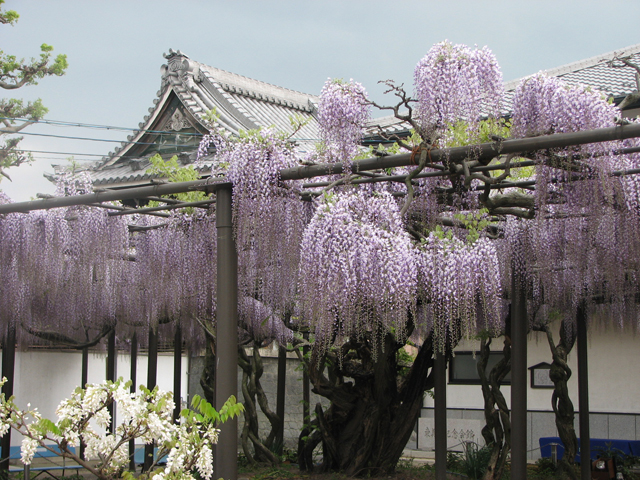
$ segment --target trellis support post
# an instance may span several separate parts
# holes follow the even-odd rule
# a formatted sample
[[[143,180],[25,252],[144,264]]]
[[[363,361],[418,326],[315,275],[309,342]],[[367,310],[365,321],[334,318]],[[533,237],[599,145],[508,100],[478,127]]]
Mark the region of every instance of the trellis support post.
[[[174,334],[174,372],[173,387],[175,407],[174,406],[173,419],[174,423],[179,423],[180,413],[182,409],[181,400],[181,382],[182,360],[182,334],[181,325],[177,319],[177,322]]]
[[[130,354],[130,375],[131,383],[130,392],[135,394],[137,382],[137,360],[138,348],[137,333],[134,332],[131,339]],[[135,455],[135,440],[131,439],[129,442],[129,456],[130,458],[129,467],[131,471],[135,472],[136,468]]]
[[[157,376],[158,330],[158,325],[154,326],[152,325],[149,329],[148,342],[148,358],[147,381],[147,389],[152,390],[157,386]],[[154,457],[154,443],[145,445],[145,450],[143,467],[143,471],[148,471],[153,463]]]
[[[237,396],[237,366],[238,362],[237,317],[238,290],[237,281],[237,254],[233,232],[232,215],[232,185],[226,185],[217,190],[216,218],[217,236],[217,312],[216,325],[217,348],[215,364],[215,407],[218,411],[231,395]],[[237,417],[222,423],[214,459],[214,479],[237,480]]]
[[[516,268],[512,269],[512,294],[511,313],[512,317],[511,330],[512,337],[511,360],[512,364],[511,381],[511,480],[520,480],[526,478],[527,456],[527,343],[528,323],[525,292]]]
[[[579,306],[577,314],[577,338],[578,370],[578,390],[579,412],[580,449],[581,467],[581,480],[591,480],[591,465],[589,411],[588,367],[587,346],[587,320],[584,306]]]
[[[9,322],[2,346],[2,376],[7,379],[2,388],[2,392],[5,396],[5,399],[9,399],[14,393],[15,361],[16,328],[14,322]],[[10,428],[2,438],[1,442],[2,460],[0,463],[0,471],[9,471],[9,463],[11,440],[11,430]]]
[[[108,335],[108,340],[106,368],[106,380],[108,381],[115,382],[116,378],[116,364],[117,360],[116,337],[115,327]],[[111,434],[115,433],[115,421],[114,417],[115,413],[115,406],[113,403],[107,407],[111,417],[114,421],[111,422],[109,428]]]
[[[435,355],[434,364],[434,420],[435,442],[435,476],[436,480],[446,480],[447,436],[447,411],[446,388],[446,373],[447,363],[446,354],[438,351]]]

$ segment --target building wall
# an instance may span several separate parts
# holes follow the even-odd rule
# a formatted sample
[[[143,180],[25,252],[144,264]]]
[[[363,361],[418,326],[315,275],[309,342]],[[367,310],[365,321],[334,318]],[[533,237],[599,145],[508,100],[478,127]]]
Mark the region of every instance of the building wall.
[[[588,342],[590,437],[597,438],[640,440],[640,360],[640,339],[633,328],[606,327],[595,322],[589,327]],[[528,394],[528,441],[529,459],[539,458],[539,437],[558,436],[551,404],[553,389],[531,388],[529,383]],[[483,420],[483,400],[480,385],[467,385],[447,384],[448,418],[452,419],[455,426],[466,424],[456,420],[466,420],[470,430],[476,430],[478,439],[482,443],[476,424]],[[546,334],[534,331],[528,335],[527,367],[544,362],[551,363],[552,357]],[[578,409],[577,350],[575,346],[568,357],[568,364],[573,373],[568,383],[570,396],[576,410],[575,427],[579,437]],[[419,429],[413,448],[426,449],[431,445],[426,439],[431,424],[424,421],[423,429]],[[421,417],[433,419],[433,398],[426,396]],[[455,350],[466,351],[479,349],[479,341],[465,341]],[[501,387],[509,407],[510,405],[510,385]],[[493,340],[492,349],[502,350],[503,338]],[[559,325],[555,325],[552,329],[556,345],[559,339]],[[449,429],[450,436],[456,433]]]
[[[640,439],[640,340],[632,329],[621,330],[592,325],[589,334],[589,374],[591,423],[591,437],[596,438]],[[32,350],[16,352],[16,377],[14,393],[19,406],[26,407],[27,402],[38,408],[46,418],[55,418],[55,407],[80,383],[81,369],[81,356],[80,352]],[[552,390],[528,388],[529,430],[528,441],[531,458],[537,458],[538,437],[557,436],[551,405]],[[457,428],[466,425],[457,420],[466,420],[473,430],[483,418],[480,385],[448,385],[447,389],[448,416]],[[302,375],[297,358],[287,358],[285,444],[291,447],[295,446],[302,426]],[[199,383],[202,366],[202,357],[182,358],[182,400],[187,403],[197,393],[202,395]],[[264,373],[261,381],[269,400],[270,407],[275,411],[277,376],[277,352],[263,351]],[[529,334],[528,355],[528,366],[552,360],[546,336],[535,332]],[[432,414],[433,398],[426,396],[422,412],[423,428],[416,427],[416,433],[409,442],[408,448],[428,449],[425,432]],[[173,355],[160,353],[158,360],[158,385],[164,390],[173,390]],[[98,352],[89,354],[89,382],[96,383],[105,378],[106,354]],[[576,409],[576,430],[577,426],[577,355],[575,350],[569,354],[569,365],[574,372],[569,382],[570,395]],[[130,372],[130,360],[128,354],[118,354],[117,375],[127,380]],[[139,355],[137,365],[138,384],[146,383],[147,355]],[[464,342],[456,349],[461,351],[478,349],[478,342]],[[319,400],[326,406],[326,400],[311,393],[311,413]],[[503,386],[503,393],[510,404],[510,386]],[[503,340],[497,338],[492,345],[496,350],[501,349]],[[12,444],[19,444],[20,439],[13,434]],[[261,424],[266,431],[266,418],[260,417]],[[242,372],[238,370],[238,381],[240,386]],[[554,336],[558,338],[556,325]]]
[[[81,352],[69,351],[28,350],[16,352],[14,394],[17,405],[22,408],[26,408],[28,403],[37,408],[44,417],[55,421],[55,409],[62,400],[69,397],[71,393],[81,382]],[[160,389],[167,391],[173,391],[173,355],[159,354],[158,359],[157,383]],[[106,374],[106,353],[102,352],[89,353],[88,372],[88,383],[98,383],[104,381]],[[126,381],[130,379],[130,356],[126,354],[119,354],[117,359],[116,376],[121,377]],[[137,361],[137,385],[146,384],[147,372],[147,356],[139,353]],[[181,377],[182,381],[181,397],[185,402],[187,393],[187,356],[183,356]],[[12,445],[19,445],[22,437],[12,432]]]

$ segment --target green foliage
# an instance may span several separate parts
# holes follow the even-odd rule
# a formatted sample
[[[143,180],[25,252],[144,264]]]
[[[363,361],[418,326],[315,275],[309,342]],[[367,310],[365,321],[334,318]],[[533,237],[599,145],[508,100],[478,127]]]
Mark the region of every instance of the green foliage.
[[[40,99],[25,104],[22,99],[0,99],[0,111],[3,117],[6,117],[12,125],[16,123],[16,119],[23,119],[32,121],[36,121],[44,117],[48,110],[42,103]]]
[[[6,53],[0,49],[0,88],[11,90],[28,85],[35,85],[39,79],[52,75],[59,76],[64,74],[68,66],[67,57],[61,54],[53,57],[53,47],[43,43],[40,48],[41,53],[38,58],[32,58],[28,61]],[[40,99],[26,103],[18,99],[0,99],[0,134],[12,134],[18,132],[30,124],[42,118],[47,112]],[[0,143],[0,174],[11,179],[3,170],[32,160],[31,155],[26,155],[16,149],[22,138],[14,137]],[[20,16],[13,10],[2,11],[4,0],[0,0],[0,24],[9,25],[14,25]]]
[[[551,458],[541,458],[536,461],[536,468],[537,470],[535,474],[535,478],[554,478],[559,472],[558,468]]]
[[[431,479],[434,471],[434,466],[427,463],[419,464],[414,463],[413,457],[408,459],[400,459],[396,467],[397,472],[403,475],[413,479]]]
[[[464,445],[464,451],[462,454],[453,452],[447,452],[447,469],[456,472],[461,473],[474,480],[482,479],[487,469],[491,454],[490,448],[486,446],[480,448],[475,442],[466,442]]]
[[[240,413],[245,411],[243,405],[236,402],[236,397],[232,395],[224,404],[221,408],[219,412],[206,400],[198,395],[194,395],[192,405],[196,411],[184,408],[181,412],[181,416],[190,421],[195,421],[199,423],[206,424],[213,423],[217,425],[235,417],[238,417]]]
[[[209,126],[213,126],[219,119],[219,113],[218,113],[216,108],[215,107],[212,109],[207,111],[201,115],[202,120]]]
[[[444,147],[456,147],[476,144],[481,143],[493,142],[494,135],[505,139],[510,136],[510,129],[511,125],[510,121],[502,118],[497,119],[493,118],[489,118],[481,121],[478,127],[478,131],[470,130],[468,122],[461,120],[450,126],[449,131],[449,136],[445,142]]]
[[[298,112],[294,114],[289,116],[289,121],[292,128],[290,135],[291,138],[294,135],[310,122],[310,117],[306,118]]]
[[[438,238],[442,240],[447,240],[449,241],[453,239],[453,232],[449,229],[443,229],[441,225],[436,225],[435,229],[433,230],[433,234]]]
[[[296,474],[289,469],[285,467],[272,467],[267,469],[267,470],[252,477],[255,480],[275,480],[292,479],[296,478]]]
[[[12,10],[4,11],[1,10],[2,6],[5,2],[5,0],[0,0],[0,24],[5,24],[14,25],[16,21],[20,18],[18,13]]]
[[[19,88],[26,85],[36,85],[38,80],[48,76],[54,75],[59,76],[63,75],[68,66],[67,58],[65,54],[60,54],[52,58],[53,47],[43,43],[40,48],[41,52],[39,58],[32,58],[27,62],[23,59],[19,59],[14,55],[9,55],[0,50],[0,86],[7,89]]]
[[[467,242],[471,244],[475,243],[480,237],[480,233],[488,227],[491,223],[488,217],[488,210],[484,208],[477,211],[470,212],[466,214],[463,213],[455,214],[454,218],[462,223],[467,230]]]
[[[149,168],[148,173],[157,175],[171,182],[181,182],[194,181],[199,179],[200,175],[192,165],[181,166],[178,161],[178,156],[174,156],[165,161],[159,153],[150,158],[151,168]],[[171,198],[177,199],[183,202],[194,202],[206,200],[208,197],[204,192],[198,191],[179,193],[171,196]],[[159,206],[160,202],[150,202],[149,206]],[[194,209],[190,207],[184,210],[188,213],[193,213]]]
[[[404,348],[400,348],[396,353],[396,357],[398,368],[398,372],[401,376],[405,376],[409,373],[410,369],[414,362],[415,357],[407,352]]]

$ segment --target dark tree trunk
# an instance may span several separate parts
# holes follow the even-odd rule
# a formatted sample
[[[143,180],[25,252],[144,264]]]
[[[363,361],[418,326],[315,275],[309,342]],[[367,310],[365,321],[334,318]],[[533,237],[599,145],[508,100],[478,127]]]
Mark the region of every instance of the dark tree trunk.
[[[323,411],[320,404],[315,406],[316,417],[310,427],[303,430],[299,443],[299,467],[304,470],[311,470],[313,449],[322,441],[323,451],[322,471],[338,470],[350,476],[379,475],[393,472],[418,419],[425,391],[433,387],[433,378],[430,372],[433,366],[433,349],[431,335],[425,340],[408,374],[403,378],[398,375],[397,351],[404,345],[397,342],[391,334],[385,334],[379,342],[378,354],[374,355],[371,339],[353,340],[343,347],[341,360],[332,352],[313,358],[307,365],[314,392],[328,399],[331,403],[327,410]],[[345,376],[354,380],[345,382]],[[323,373],[327,365],[327,376]]]
[[[562,321],[559,334],[560,342],[555,346],[552,334],[547,324],[544,327],[552,354],[553,359],[549,375],[554,384],[554,391],[552,397],[552,407],[555,414],[556,424],[560,438],[564,446],[564,453],[559,466],[573,479],[578,479],[573,467],[578,448],[577,438],[574,426],[575,413],[573,404],[570,398],[567,384],[572,372],[567,363],[567,357],[574,344],[576,336],[571,324],[567,325]]]
[[[238,362],[243,372],[242,389],[244,400],[243,404],[245,409],[244,416],[245,421],[241,435],[241,444],[246,457],[250,463],[265,463],[271,465],[279,464],[279,458],[273,453],[276,436],[282,425],[282,419],[269,408],[268,400],[259,380],[263,373],[263,366],[262,359],[259,353],[259,345],[254,342],[252,358],[247,355],[243,346],[238,347]],[[259,436],[258,406],[265,415],[270,425],[270,432],[263,441]]]
[[[203,369],[201,374],[200,383],[205,399],[213,405],[215,402],[215,394],[214,390],[215,382],[215,337],[206,334],[206,344]]]
[[[483,480],[496,480],[502,478],[503,473],[510,450],[510,439],[511,427],[509,410],[504,397],[500,389],[501,384],[511,367],[511,343],[508,336],[505,336],[503,351],[503,357],[491,370],[488,378],[486,371],[488,360],[490,356],[490,349],[491,339],[482,339],[479,359],[477,365],[477,369],[480,377],[484,402],[484,412],[486,424],[481,431],[486,444],[491,448],[491,454],[486,472]]]

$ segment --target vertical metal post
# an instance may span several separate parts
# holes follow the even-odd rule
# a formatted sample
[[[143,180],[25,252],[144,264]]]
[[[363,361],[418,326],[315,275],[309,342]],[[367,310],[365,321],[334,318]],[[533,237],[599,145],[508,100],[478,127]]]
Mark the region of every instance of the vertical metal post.
[[[232,213],[232,186],[224,186],[217,191],[216,216],[217,238],[217,317],[216,321],[217,339],[217,348],[215,364],[215,408],[220,409],[226,400],[232,395],[237,396],[237,308],[238,298],[237,275],[237,253],[233,234]],[[216,479],[237,480],[237,417],[222,424],[215,455],[214,468]]]
[[[89,383],[89,348],[85,346],[82,350],[82,368],[80,374],[80,386],[83,388],[87,388],[87,383]],[[84,452],[87,445],[84,442],[81,438],[80,443],[80,458],[84,460]]]
[[[9,322],[2,346],[2,376],[7,379],[2,388],[2,392],[7,400],[13,395],[14,391],[15,361],[15,351],[16,335],[15,324]],[[6,471],[8,476],[11,439],[11,428],[2,438],[0,443],[2,454],[2,462],[0,462],[0,471]]]
[[[150,326],[148,340],[148,358],[147,381],[147,389],[152,390],[156,387],[157,381],[157,358],[158,336],[157,326]],[[153,462],[154,454],[154,444],[145,445],[145,450],[143,467],[143,471],[148,471]]]
[[[86,347],[82,349],[82,356],[81,379],[81,386],[83,389],[86,388],[86,384],[88,383],[88,353],[89,355],[88,347]]]
[[[446,355],[441,352],[436,352],[434,362],[434,419],[435,441],[435,480],[446,480],[447,435],[447,412],[446,389]]]
[[[88,382],[88,359],[89,355],[88,347],[83,347],[81,354],[81,388],[85,389]],[[85,450],[86,446],[85,442],[81,438],[80,447],[80,458],[84,460],[85,458]]]
[[[108,340],[106,370],[106,380],[114,382],[116,379],[116,363],[117,357],[115,328],[109,333]],[[114,416],[115,412],[114,406],[116,405],[112,404],[107,408],[112,419],[109,429],[112,434],[115,432],[115,420]]]
[[[283,451],[284,439],[284,417],[285,413],[286,373],[286,348],[280,345],[278,353],[277,387],[276,404],[276,414],[281,423],[276,434],[275,445],[279,455],[281,455]]]
[[[511,327],[512,339],[511,359],[512,365],[511,378],[511,480],[520,480],[526,478],[527,454],[527,341],[528,323],[525,292],[522,287],[521,281],[513,268],[512,275],[512,297],[511,312],[512,318]]]
[[[587,342],[587,322],[586,313],[584,307],[580,306],[577,313],[577,320],[578,386],[579,416],[580,448],[581,470],[581,480],[589,480],[591,477],[591,465],[589,411],[588,365]]]
[[[130,377],[131,383],[130,392],[135,394],[137,382],[137,356],[138,350],[137,333],[134,332],[131,339],[130,356]],[[134,473],[136,469],[135,454],[135,440],[131,439],[129,442],[129,469]]]
[[[182,340],[181,325],[177,323],[174,335],[174,378],[173,387],[175,407],[173,414],[173,421],[177,423],[180,417],[180,413],[182,409],[181,400],[181,382],[182,360]]]
[[[306,368],[303,368],[303,428],[310,423],[310,381],[308,373]],[[309,351],[309,348],[306,344],[303,348],[303,354],[307,355]],[[309,339],[309,335],[308,331],[303,333],[303,337],[307,342]]]

